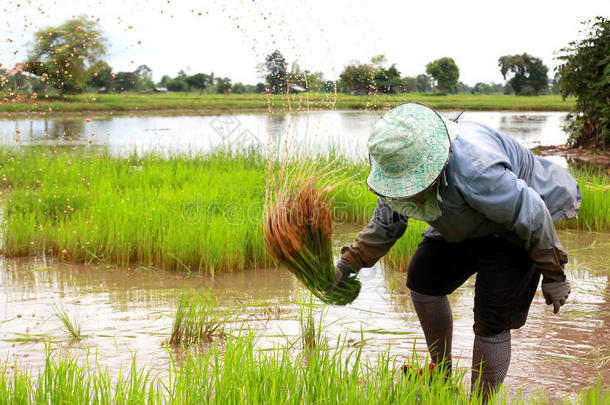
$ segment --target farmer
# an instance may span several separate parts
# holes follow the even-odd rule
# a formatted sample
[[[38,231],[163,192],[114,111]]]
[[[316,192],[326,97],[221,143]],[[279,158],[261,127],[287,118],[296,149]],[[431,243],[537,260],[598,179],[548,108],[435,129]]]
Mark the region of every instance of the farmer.
[[[368,188],[378,196],[378,204],[369,223],[357,236],[355,242],[342,248],[341,258],[336,265],[335,285],[354,275],[363,267],[372,267],[406,231],[408,217],[429,223],[408,267],[407,282],[413,304],[423,331],[432,361],[451,373],[452,315],[448,296],[476,272],[474,312],[474,340],[472,372],[472,387],[485,398],[503,382],[509,366],[511,353],[511,331],[524,325],[542,273],[542,291],[547,304],[552,304],[555,315],[570,295],[570,285],[564,273],[567,255],[559,240],[554,227],[555,222],[576,216],[580,206],[580,192],[574,178],[558,165],[536,156],[508,135],[479,123],[463,121],[458,123],[444,119],[433,108],[417,103],[406,103],[391,110],[376,124],[368,140],[370,171],[367,181]]]

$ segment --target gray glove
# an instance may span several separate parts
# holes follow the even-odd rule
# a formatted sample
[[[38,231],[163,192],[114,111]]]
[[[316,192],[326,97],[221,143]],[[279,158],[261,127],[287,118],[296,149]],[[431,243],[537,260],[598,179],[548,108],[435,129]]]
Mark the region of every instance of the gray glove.
[[[335,275],[334,280],[332,284],[328,290],[328,294],[332,293],[337,287],[351,276],[356,274],[356,271],[353,265],[348,261],[344,259],[340,259],[335,265]]]
[[[547,280],[543,279],[542,284],[542,291],[547,305],[553,304],[554,310],[554,314],[558,313],[561,306],[565,304],[570,293],[571,289],[569,281],[566,279],[563,281],[555,281]]]

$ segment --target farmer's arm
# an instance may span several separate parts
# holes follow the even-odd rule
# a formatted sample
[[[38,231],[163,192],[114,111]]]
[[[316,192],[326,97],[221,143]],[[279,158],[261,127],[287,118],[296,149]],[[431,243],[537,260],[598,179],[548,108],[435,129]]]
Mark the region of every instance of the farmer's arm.
[[[551,215],[540,195],[501,163],[493,163],[483,167],[474,167],[470,169],[467,177],[462,177],[464,184],[463,196],[470,206],[495,222],[503,225],[508,230],[513,232],[524,242],[524,246],[546,280],[561,281],[565,280],[562,264],[567,261],[567,255],[558,238]]]
[[[378,199],[378,204],[370,221],[365,227],[357,236],[355,242],[351,244],[343,246],[341,258],[348,261],[352,265],[356,271],[363,267],[372,267],[379,259],[385,255],[394,244],[405,232],[407,225],[407,218],[396,213],[380,199]]]

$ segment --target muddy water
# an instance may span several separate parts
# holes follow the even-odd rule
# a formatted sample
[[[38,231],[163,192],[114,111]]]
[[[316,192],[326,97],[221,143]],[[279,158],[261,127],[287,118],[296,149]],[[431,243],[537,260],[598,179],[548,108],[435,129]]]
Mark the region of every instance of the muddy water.
[[[23,367],[41,367],[44,357],[45,339],[50,340],[52,347],[64,347],[78,357],[96,356],[114,372],[131,361],[133,353],[137,353],[138,364],[164,368],[169,355],[163,345],[169,335],[174,312],[182,287],[211,288],[221,304],[233,308],[239,320],[255,328],[261,348],[295,338],[299,330],[297,316],[300,290],[291,274],[281,269],[256,270],[210,277],[166,272],[142,268],[130,269],[69,264],[43,259],[0,259],[0,357]],[[610,286],[607,265],[610,252],[610,234],[562,231],[560,236],[572,257],[567,269],[574,293],[559,315],[553,315],[538,291],[528,321],[522,329],[513,332],[513,360],[507,378],[507,386],[513,395],[521,389],[528,393],[543,388],[553,398],[569,395],[594,382],[600,373],[610,382]],[[326,331],[330,343],[338,335],[346,335],[350,341],[360,341],[361,329],[365,338],[364,351],[371,359],[390,345],[392,354],[408,358],[414,347],[423,357],[426,353],[421,331],[404,285],[406,275],[377,267],[360,272],[363,288],[358,299],[349,307],[324,307]],[[454,314],[454,357],[461,367],[469,367],[473,339],[472,328],[473,278],[450,297]],[[70,340],[55,314],[62,308],[80,324],[85,338],[78,342]],[[337,239],[337,246],[350,239],[353,235],[345,234]]]
[[[332,149],[348,155],[363,157],[366,151],[366,140],[374,124],[382,115],[384,111],[312,111],[287,114],[243,114],[212,116],[112,116],[92,117],[88,123],[88,117],[31,119],[0,119],[0,144],[13,145],[61,145],[94,148],[104,147],[117,154],[127,154],[132,152],[191,153],[205,152],[217,147],[239,148],[272,144],[284,146],[283,140],[288,140],[295,147]],[[562,129],[566,114],[558,112],[466,112],[460,119],[478,121],[499,129],[513,136],[528,147],[566,143],[567,135]],[[448,118],[454,118],[459,112],[441,112]]]

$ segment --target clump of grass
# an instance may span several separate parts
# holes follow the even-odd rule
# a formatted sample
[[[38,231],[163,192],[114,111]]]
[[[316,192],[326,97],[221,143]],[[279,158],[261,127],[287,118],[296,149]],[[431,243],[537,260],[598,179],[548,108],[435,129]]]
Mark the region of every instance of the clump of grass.
[[[113,264],[121,266],[141,266],[210,274],[271,266],[273,262],[266,249],[260,227],[265,202],[266,176],[269,162],[258,152],[216,152],[199,156],[177,155],[173,156],[133,155],[126,158],[113,156],[106,152],[91,152],[32,147],[13,149],[0,146],[0,192],[5,201],[2,206],[4,223],[0,253],[9,256],[53,255],[72,262],[89,262]],[[337,188],[339,200],[333,211],[333,219],[343,222],[359,222],[368,220],[374,209],[374,196],[366,190],[363,177],[354,177]],[[363,162],[336,162],[349,177],[366,169]],[[313,163],[326,164],[325,158],[311,159]],[[276,174],[280,167],[274,164],[271,171]]]
[[[410,262],[411,257],[415,251],[422,238],[421,233],[429,226],[425,222],[409,219],[407,229],[404,234],[395,244],[388,253],[384,256],[382,260],[384,264],[395,270],[406,271]]]
[[[75,340],[79,340],[83,339],[86,335],[81,334],[81,326],[79,320],[75,317],[71,318],[65,309],[65,308],[57,306],[55,307],[56,315],[64,329],[68,333],[71,338]]]
[[[47,148],[4,149],[0,147],[0,174],[6,174],[7,181],[0,180],[0,191],[8,190],[4,212],[5,224],[1,249],[3,254],[10,256],[53,255],[67,261],[109,263],[124,266],[139,265],[173,270],[209,273],[270,266],[273,262],[266,252],[259,226],[263,210],[266,162],[261,155],[245,153],[239,155],[221,152],[203,156],[176,156],[164,157],[156,155],[117,157],[104,152],[98,153],[77,152]]]
[[[303,349],[307,353],[309,353],[317,347],[324,344],[322,333],[323,327],[322,323],[323,317],[321,314],[319,322],[316,326],[316,321],[314,311],[315,307],[315,303],[311,294],[309,294],[307,300],[303,296],[299,302],[299,313],[300,339]]]
[[[300,95],[232,94],[223,95],[188,93],[180,92],[164,94],[82,94],[65,96],[65,101],[59,100],[51,94],[47,100],[41,94],[36,102],[29,100],[25,102],[8,102],[0,104],[0,113],[19,112],[43,113],[47,114],[61,112],[66,113],[116,111],[134,114],[151,113],[158,114],[158,110],[185,110],[215,112],[231,112],[241,109],[279,110],[308,108],[313,109],[377,109],[390,108],[406,102],[418,101],[439,109],[459,110],[464,109],[471,111],[475,110],[554,111],[569,111],[574,108],[575,99],[571,97],[565,100],[559,95],[545,95],[533,97],[497,94],[486,95],[454,94],[440,97],[434,94],[425,93],[353,95],[340,93],[336,94],[308,92]],[[13,98],[8,92],[1,97]]]
[[[222,339],[226,337],[224,326],[227,316],[226,312],[220,312],[216,310],[215,301],[209,291],[203,293],[186,290],[182,294],[179,301],[174,321],[170,338],[168,342],[170,345],[186,347],[196,345],[208,344],[217,339]]]
[[[576,172],[575,174],[581,193],[581,207],[577,218],[562,222],[558,224],[559,227],[568,228],[573,228],[587,230],[608,230],[610,226],[610,177],[603,172],[588,170]]]
[[[350,349],[342,339],[335,348],[315,347],[307,356],[307,365],[303,366],[304,353],[295,354],[293,346],[288,343],[271,351],[256,348],[256,337],[251,334],[237,333],[229,336],[222,347],[216,342],[206,351],[193,350],[181,357],[181,361],[174,361],[175,355],[170,349],[167,373],[151,372],[151,367],[138,368],[134,357],[129,371],[114,376],[97,362],[79,362],[65,354],[57,355],[48,350],[46,363],[40,371],[16,368],[11,370],[7,360],[0,367],[0,404],[46,403],[61,404],[121,404],[125,403],[176,404],[293,404],[465,404],[482,404],[482,398],[470,393],[464,381],[464,371],[458,371],[446,380],[441,373],[425,374],[423,379],[418,372],[420,365],[414,354],[407,362],[409,372],[405,373],[400,369],[404,361],[384,351],[372,360],[362,357],[362,348]],[[566,403],[608,404],[608,389],[600,380],[598,384],[582,392],[576,401],[566,398]],[[509,399],[502,391],[489,400],[490,404],[538,404],[549,403],[541,394],[527,398],[521,394]]]
[[[316,169],[314,165],[302,164],[286,175],[281,172],[266,201],[263,228],[265,244],[270,255],[290,271],[317,297],[323,302],[338,305],[350,304],[358,295],[361,287],[361,282],[353,276],[337,286],[333,286],[335,272],[332,248],[331,192],[338,182],[332,178],[338,173]]]
[[[0,197],[5,201],[0,207],[3,222],[1,236],[0,253],[9,256],[53,255],[69,261],[105,263],[123,266],[141,266],[212,274],[273,265],[260,231],[260,219],[264,214],[268,160],[258,152],[245,151],[240,153],[218,152],[197,156],[134,155],[124,158],[102,152],[43,147],[12,148],[0,146]],[[321,168],[328,165],[348,179],[336,186],[326,200],[333,222],[365,224],[371,217],[376,205],[376,197],[366,188],[367,163],[345,159],[304,156],[302,161]],[[610,228],[610,181],[608,175],[589,172],[577,175],[582,194],[582,206],[578,218],[558,225],[587,230],[605,230]],[[412,252],[419,242],[421,225],[410,221],[406,234],[397,243],[385,261],[393,267],[404,268]],[[271,176],[276,177],[281,170],[278,164],[272,163]]]

